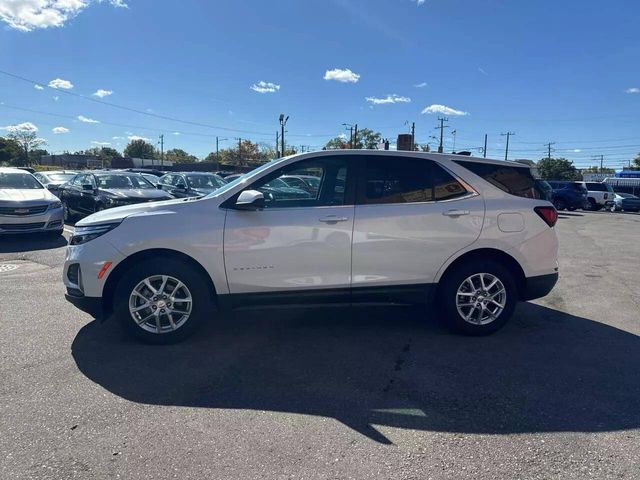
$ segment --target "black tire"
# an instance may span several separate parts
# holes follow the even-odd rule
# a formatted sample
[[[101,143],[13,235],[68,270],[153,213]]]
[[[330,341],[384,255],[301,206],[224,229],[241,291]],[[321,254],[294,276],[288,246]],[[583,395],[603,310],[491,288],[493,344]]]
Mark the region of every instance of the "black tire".
[[[554,205],[556,209],[557,210],[559,211],[567,209],[566,208],[566,202],[562,199],[557,199],[554,201]]]
[[[492,334],[504,326],[512,315],[519,297],[518,290],[514,276],[509,269],[492,260],[473,260],[455,267],[453,271],[447,273],[440,285],[438,291],[439,305],[439,311],[443,315],[448,327],[454,331],[465,335],[478,336]],[[463,318],[459,312],[456,303],[458,290],[465,280],[478,273],[489,273],[501,281],[506,292],[505,304],[502,312],[498,314],[497,318],[489,323],[483,324],[471,323]]]
[[[201,273],[189,265],[172,258],[156,258],[142,261],[132,266],[121,278],[116,288],[113,306],[114,315],[121,323],[127,332],[146,343],[157,344],[168,344],[180,342],[196,332],[204,322],[206,318],[212,316],[214,312],[211,300],[212,296],[207,287],[209,282]],[[174,330],[161,333],[150,332],[137,324],[129,311],[129,299],[132,292],[137,285],[145,279],[156,275],[167,275],[180,281],[188,288],[192,299],[192,307],[191,312],[186,322]],[[165,323],[169,323],[166,316]]]
[[[601,206],[597,204],[593,198],[588,198],[588,210],[591,211],[597,211],[601,209]]]

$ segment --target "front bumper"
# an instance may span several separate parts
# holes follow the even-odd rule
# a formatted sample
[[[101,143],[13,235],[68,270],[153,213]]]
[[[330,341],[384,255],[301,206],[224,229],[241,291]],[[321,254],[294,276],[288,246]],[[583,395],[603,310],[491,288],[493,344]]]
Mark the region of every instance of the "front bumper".
[[[65,295],[65,299],[82,311],[89,314],[94,318],[99,320],[103,320],[103,314],[104,314],[102,298],[98,297],[85,297],[81,292],[68,289]]]
[[[63,229],[63,208],[48,210],[41,214],[35,215],[13,216],[15,215],[0,215],[0,234],[11,234],[60,231]]]
[[[526,278],[524,297],[525,301],[531,300],[543,297],[550,293],[558,281],[559,275],[557,272],[552,274],[543,275]]]

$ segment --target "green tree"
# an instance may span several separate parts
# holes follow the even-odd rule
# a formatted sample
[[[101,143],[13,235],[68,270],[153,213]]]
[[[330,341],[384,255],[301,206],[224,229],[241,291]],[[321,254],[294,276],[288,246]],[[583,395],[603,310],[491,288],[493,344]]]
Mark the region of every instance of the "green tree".
[[[19,159],[15,164],[24,165],[29,165],[30,163],[29,152],[46,143],[44,139],[37,137],[37,129],[33,124],[29,124],[22,127],[21,126],[11,127],[7,136],[18,144],[21,150],[21,154]]]
[[[176,163],[185,163],[196,162],[198,159],[194,156],[181,149],[176,148],[169,150],[165,153],[164,159]]]
[[[598,166],[591,166],[587,168],[582,170],[582,173],[598,173],[613,174],[615,173],[615,169],[610,168],[606,167],[601,168]]]
[[[546,180],[581,180],[581,175],[572,163],[572,162],[564,158],[542,158],[537,164],[538,170],[542,178]]]
[[[355,139],[355,143],[354,148],[359,149],[376,149],[382,138],[381,133],[372,131],[371,129],[365,128],[359,129]],[[329,149],[340,149],[349,148],[349,140],[344,136],[338,136],[328,141],[324,148]]]
[[[49,152],[45,149],[34,149],[30,151],[29,152],[29,163],[32,164],[39,164],[42,156],[45,155],[49,155]]]
[[[159,157],[155,148],[149,143],[142,139],[137,139],[129,142],[129,144],[125,147],[124,152],[124,156],[133,158],[150,159],[154,159]]]
[[[633,166],[636,168],[640,168],[640,153],[638,153],[638,154],[634,160],[633,161]]]
[[[19,164],[22,154],[22,150],[19,144],[15,141],[13,139],[0,137],[0,164],[7,163],[5,164],[15,165]]]
[[[242,140],[240,145],[234,148],[231,148],[220,150],[219,154],[220,158],[220,164],[240,166],[246,166],[255,165],[263,162],[263,158],[258,144],[250,141],[251,140]],[[215,153],[213,153],[213,157],[215,160]]]

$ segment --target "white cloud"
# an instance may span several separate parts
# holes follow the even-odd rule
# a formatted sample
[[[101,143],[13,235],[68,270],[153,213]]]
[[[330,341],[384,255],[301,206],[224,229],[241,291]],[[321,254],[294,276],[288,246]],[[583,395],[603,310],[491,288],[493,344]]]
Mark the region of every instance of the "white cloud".
[[[113,136],[112,139],[115,140],[121,140],[125,138],[121,136],[120,136]]]
[[[415,84],[414,87],[417,88],[423,88],[428,86],[428,83],[426,82],[420,82],[422,83]]]
[[[43,86],[38,84],[34,84],[34,88],[37,90],[44,90],[44,87]]]
[[[131,135],[127,137],[129,141],[143,140],[147,142],[149,142],[152,140],[146,137],[143,137],[135,135]]]
[[[73,18],[92,3],[99,3],[106,1],[115,7],[127,8],[125,0],[0,0],[0,19],[12,28],[26,32],[41,28],[60,27],[64,26],[67,21]]]
[[[572,150],[574,151],[572,152],[576,153],[580,153],[582,150],[577,148]]]
[[[636,87],[632,87],[634,88],[628,88],[625,92],[629,94],[636,94],[640,93],[640,88]]]
[[[100,123],[99,121],[91,118],[86,117],[82,115],[78,115],[77,118],[80,121],[84,123],[88,123],[95,124]]]
[[[67,90],[73,88],[73,84],[70,81],[58,78],[57,78],[53,80],[51,80],[48,84],[48,86],[55,89],[63,89]]]
[[[108,146],[112,144],[109,142],[91,141],[91,144],[99,146]]]
[[[59,99],[59,96],[54,96],[52,97],[56,103]]]
[[[478,66],[478,71],[482,74],[486,76],[489,74],[483,69],[484,68],[479,67]]]
[[[261,93],[274,93],[280,89],[280,85],[270,82],[260,81],[250,86],[250,89],[256,92]]]
[[[459,110],[443,105],[434,104],[422,110],[421,114],[430,114],[437,113],[445,115],[456,116],[465,116],[470,114],[464,111]]]
[[[419,6],[420,6],[424,4],[426,0],[411,0],[411,1],[416,3],[418,7]]]
[[[37,132],[39,128],[34,124],[30,122],[25,122],[18,124],[10,125],[0,128],[0,129],[5,130],[9,132]]]
[[[99,89],[91,95],[96,96],[102,98],[113,94],[113,91],[109,90],[101,89]]]
[[[176,131],[172,133],[174,134],[172,135],[177,135],[175,136],[181,135],[181,133]]]
[[[68,131],[70,130],[65,127],[60,126],[52,128],[52,132],[55,134],[64,134],[70,132]]]
[[[382,98],[374,97],[366,97],[365,100],[375,105],[389,104],[402,103],[410,103],[411,99],[408,97],[401,96],[394,94],[388,94],[387,96]]]
[[[349,69],[335,69],[331,70],[327,70],[324,76],[324,80],[330,81],[332,80],[344,83],[357,83],[359,80],[361,75],[355,73]]]

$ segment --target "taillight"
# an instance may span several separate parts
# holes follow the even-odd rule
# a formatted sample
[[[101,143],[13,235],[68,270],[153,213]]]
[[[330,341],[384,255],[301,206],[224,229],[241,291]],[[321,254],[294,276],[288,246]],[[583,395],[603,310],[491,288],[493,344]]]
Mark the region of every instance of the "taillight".
[[[554,207],[550,206],[549,207],[545,206],[539,206],[534,208],[534,210],[550,227],[554,227],[557,221],[558,215],[557,211]]]

